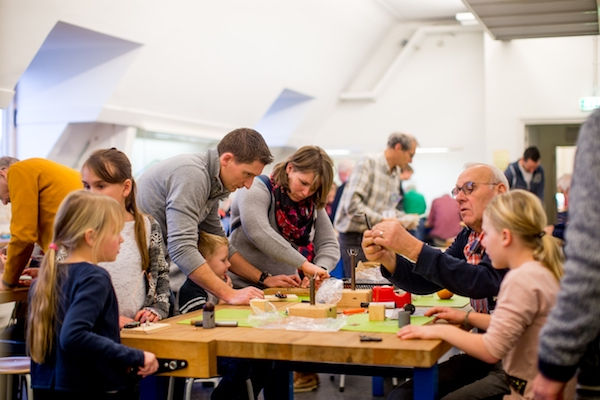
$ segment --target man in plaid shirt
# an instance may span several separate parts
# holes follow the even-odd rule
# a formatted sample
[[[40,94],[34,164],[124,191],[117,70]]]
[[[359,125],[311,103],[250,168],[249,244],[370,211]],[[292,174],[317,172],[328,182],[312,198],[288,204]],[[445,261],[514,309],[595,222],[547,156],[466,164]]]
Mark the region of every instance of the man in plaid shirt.
[[[392,133],[388,139],[387,146],[382,157],[367,157],[360,161],[354,169],[344,190],[336,214],[334,226],[339,233],[339,241],[345,276],[351,276],[350,257],[348,251],[354,249],[358,252],[356,260],[366,260],[361,247],[362,234],[367,228],[365,214],[372,224],[378,223],[384,219],[384,213],[387,218],[393,217],[401,218],[406,214],[396,209],[399,198],[400,177],[401,169],[407,167],[412,160],[417,146],[417,141],[413,136],[403,133]],[[412,225],[410,221],[407,225]]]

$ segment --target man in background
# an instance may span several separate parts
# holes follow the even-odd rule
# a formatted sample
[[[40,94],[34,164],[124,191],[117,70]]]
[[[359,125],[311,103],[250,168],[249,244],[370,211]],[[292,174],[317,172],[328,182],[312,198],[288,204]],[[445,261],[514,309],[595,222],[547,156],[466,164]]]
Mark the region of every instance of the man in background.
[[[4,205],[11,203],[11,218],[10,229],[11,237],[7,249],[6,261],[0,285],[0,289],[10,289],[16,287],[19,282],[19,278],[28,264],[36,242],[45,253],[53,237],[53,227],[55,215],[62,200],[71,192],[83,188],[79,172],[52,161],[40,158],[33,158],[21,161],[11,157],[1,157],[0,162],[0,197]]]
[[[533,193],[543,201],[545,180],[544,175],[544,171],[540,162],[541,156],[538,148],[534,146],[530,146],[524,152],[522,158],[515,162],[510,164],[504,172],[511,189],[523,189]]]
[[[412,160],[416,150],[417,142],[413,136],[405,133],[392,133],[389,137],[383,156],[367,157],[361,160],[356,166],[343,192],[335,219],[334,227],[339,233],[340,248],[345,276],[351,276],[351,259],[348,250],[356,251],[356,261],[366,260],[361,245],[363,231],[367,229],[366,217],[373,224],[380,222],[386,217],[403,218],[405,213],[396,209],[399,196],[400,177],[401,169],[406,167]],[[411,219],[410,228],[416,226],[417,221]]]

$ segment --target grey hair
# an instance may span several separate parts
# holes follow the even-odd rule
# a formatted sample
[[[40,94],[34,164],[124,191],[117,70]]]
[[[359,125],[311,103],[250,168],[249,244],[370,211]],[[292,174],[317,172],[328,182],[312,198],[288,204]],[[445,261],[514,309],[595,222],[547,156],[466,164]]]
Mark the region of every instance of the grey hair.
[[[397,144],[401,144],[402,150],[409,150],[411,149],[413,142],[416,146],[418,144],[417,140],[411,135],[405,133],[397,132],[393,132],[388,138],[387,147],[393,149]]]
[[[501,183],[505,186],[507,190],[510,188],[508,181],[504,173],[500,169],[495,166],[489,164],[481,163],[472,163],[465,166],[465,170],[470,168],[479,166],[487,168],[491,172],[494,183]]]
[[[16,158],[8,156],[3,156],[5,157],[0,157],[0,170],[8,168],[10,166],[16,162],[20,161]]]
[[[572,175],[567,173],[567,174],[560,175],[562,176],[557,180],[557,186],[563,193],[569,190],[571,185]]]

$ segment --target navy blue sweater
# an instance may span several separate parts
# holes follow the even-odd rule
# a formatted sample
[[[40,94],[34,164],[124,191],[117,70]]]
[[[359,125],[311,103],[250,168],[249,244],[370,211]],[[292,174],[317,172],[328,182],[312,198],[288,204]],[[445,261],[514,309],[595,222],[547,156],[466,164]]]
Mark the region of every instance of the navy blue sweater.
[[[400,255],[396,256],[396,269],[392,276],[382,265],[381,269],[382,274],[396,285],[402,289],[415,294],[429,294],[445,288],[456,294],[477,299],[486,298],[491,306],[495,303],[493,297],[497,296],[502,279],[508,270],[499,270],[494,268],[488,256],[484,253],[481,262],[477,265],[470,264],[466,261],[463,250],[468,241],[468,237],[471,232],[470,228],[464,228],[457,236],[452,245],[444,252],[426,245],[425,244],[415,264]]]
[[[32,388],[76,392],[99,393],[116,390],[122,390],[134,383],[128,373],[130,369],[143,365],[144,359],[143,352],[120,344],[117,301],[109,275],[104,269],[92,264],[83,262],[62,265],[58,280],[61,290],[57,322],[57,329],[52,351],[44,363],[38,364],[32,361],[31,368]]]

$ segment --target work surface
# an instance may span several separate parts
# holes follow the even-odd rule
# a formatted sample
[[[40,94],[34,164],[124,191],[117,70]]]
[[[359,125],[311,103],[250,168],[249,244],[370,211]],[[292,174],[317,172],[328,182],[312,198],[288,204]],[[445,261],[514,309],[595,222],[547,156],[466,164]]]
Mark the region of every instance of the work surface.
[[[0,304],[5,303],[18,301],[22,301],[26,300],[28,295],[29,287],[20,287],[10,290],[0,290]]]
[[[201,315],[201,311],[161,321],[169,323],[168,327],[152,333],[135,333],[123,331],[121,335],[122,342],[129,346],[153,352],[159,357],[183,359],[190,365],[186,368],[170,374],[175,376],[196,377],[210,377],[216,375],[216,357],[234,357],[318,363],[327,363],[395,367],[432,367],[443,354],[450,349],[450,345],[440,340],[399,340],[394,333],[379,333],[375,335],[382,338],[382,342],[359,342],[360,332],[339,331],[335,332],[315,332],[259,329],[246,327],[205,329],[177,323],[179,321]],[[230,308],[235,306],[224,306]]]

